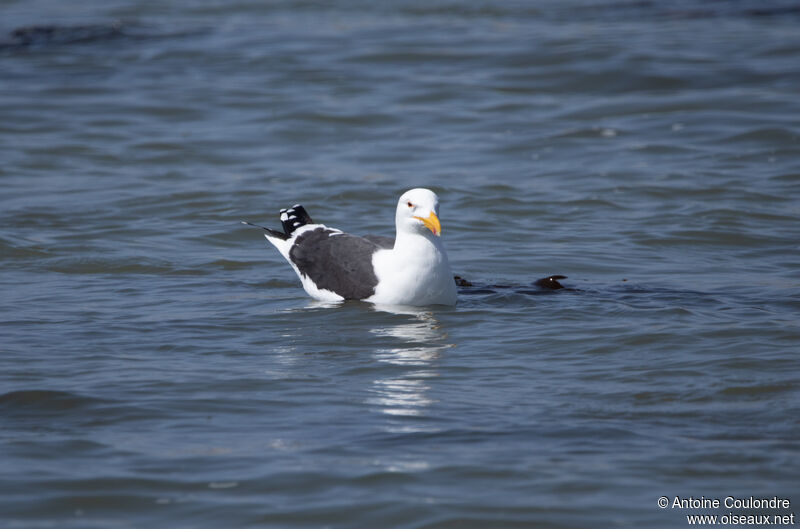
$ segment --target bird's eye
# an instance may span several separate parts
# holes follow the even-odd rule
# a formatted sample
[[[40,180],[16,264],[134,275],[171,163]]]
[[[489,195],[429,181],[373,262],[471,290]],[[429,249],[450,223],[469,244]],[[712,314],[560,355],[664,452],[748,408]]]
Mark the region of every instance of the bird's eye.
[[[408,201],[407,204],[408,207],[410,208],[414,207],[413,206],[412,202]]]

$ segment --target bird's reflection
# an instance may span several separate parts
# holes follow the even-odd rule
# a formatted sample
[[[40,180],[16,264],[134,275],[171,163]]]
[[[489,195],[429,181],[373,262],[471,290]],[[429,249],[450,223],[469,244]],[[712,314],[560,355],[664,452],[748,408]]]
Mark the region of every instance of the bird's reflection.
[[[399,368],[391,370],[392,375],[376,378],[372,384],[373,396],[367,400],[369,404],[377,407],[381,413],[395,417],[424,417],[427,410],[435,401],[429,395],[431,391],[430,380],[439,376],[436,366],[442,351],[454,345],[446,342],[447,336],[432,312],[408,307],[396,307],[376,306],[375,310],[407,318],[397,318],[398,323],[375,328],[371,332],[377,336],[386,337],[398,342],[396,347],[378,349],[373,353],[376,361]],[[406,423],[388,425],[391,431],[430,431],[430,425]]]
[[[373,383],[373,390],[377,395],[369,400],[370,404],[378,406],[384,414],[395,416],[423,416],[425,408],[429,406],[434,402],[425,395],[430,389],[423,379],[399,378],[376,379]]]

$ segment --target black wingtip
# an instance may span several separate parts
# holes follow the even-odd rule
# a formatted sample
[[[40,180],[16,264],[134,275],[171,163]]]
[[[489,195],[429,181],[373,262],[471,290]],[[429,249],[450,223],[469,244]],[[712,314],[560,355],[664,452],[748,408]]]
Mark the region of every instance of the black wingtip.
[[[302,205],[296,204],[290,208],[280,210],[280,218],[285,233],[288,237],[299,228],[308,224],[313,224],[313,221]]]
[[[289,208],[280,210],[280,218],[283,228],[283,232],[271,229],[260,225],[245,221],[241,221],[242,224],[259,228],[267,232],[269,237],[273,237],[283,240],[288,240],[297,229],[308,224],[313,224],[313,221],[302,205],[297,204]]]
[[[262,229],[268,233],[270,237],[274,237],[282,240],[286,240],[290,237],[288,234],[284,233],[259,225],[245,221],[241,221],[242,224]]]

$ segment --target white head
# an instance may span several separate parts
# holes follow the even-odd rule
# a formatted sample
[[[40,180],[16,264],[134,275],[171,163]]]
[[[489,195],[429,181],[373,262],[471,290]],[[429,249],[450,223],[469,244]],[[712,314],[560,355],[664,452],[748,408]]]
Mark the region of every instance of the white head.
[[[396,212],[396,225],[398,233],[402,232],[415,233],[428,236],[441,236],[441,226],[438,217],[438,196],[430,190],[423,188],[415,188],[404,193],[399,199]]]

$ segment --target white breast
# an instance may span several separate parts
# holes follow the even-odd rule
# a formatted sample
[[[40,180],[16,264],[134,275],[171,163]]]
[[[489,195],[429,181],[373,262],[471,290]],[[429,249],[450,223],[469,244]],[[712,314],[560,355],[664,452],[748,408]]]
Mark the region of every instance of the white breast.
[[[375,303],[405,305],[428,305],[432,304],[455,305],[457,300],[456,285],[445,253],[438,238],[415,236],[396,241],[395,249],[377,251],[373,257],[373,265],[379,282],[374,295],[366,300]]]

